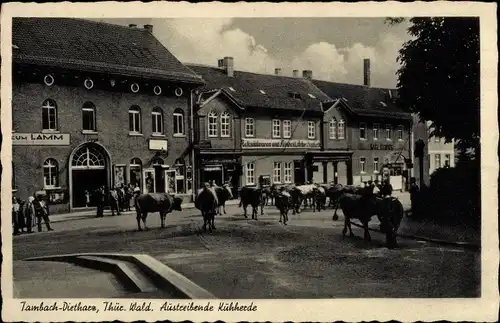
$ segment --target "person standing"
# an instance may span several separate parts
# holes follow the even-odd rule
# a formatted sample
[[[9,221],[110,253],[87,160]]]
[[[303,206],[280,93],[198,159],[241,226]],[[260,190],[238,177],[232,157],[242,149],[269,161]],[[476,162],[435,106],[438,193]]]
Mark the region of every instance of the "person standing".
[[[392,196],[393,189],[391,184],[389,178],[386,178],[384,181],[381,191],[382,196],[384,197],[388,197]]]
[[[115,210],[117,211],[117,215],[121,215],[120,211],[119,200],[119,196],[116,187],[113,187],[110,192],[110,206],[112,214],[113,217],[115,214]]]
[[[96,190],[94,195],[95,201],[97,208],[97,212],[96,217],[103,217],[104,205],[105,198],[104,193],[104,185]]]
[[[19,235],[20,233],[20,227],[19,223],[20,215],[19,217],[20,211],[20,206],[16,197],[13,197],[12,215],[13,227],[13,234],[15,235]]]
[[[48,231],[53,231],[53,230],[50,226],[48,214],[48,210],[46,204],[42,199],[43,198],[39,197],[34,199],[33,204],[37,220],[37,224],[38,232],[42,232],[42,219],[44,221]]]
[[[35,217],[35,211],[33,203],[35,199],[33,196],[28,196],[28,200],[25,204],[24,212],[23,212],[25,216],[26,222],[27,233],[32,233],[33,231],[33,224]]]
[[[417,183],[416,182],[416,178],[412,177],[410,180],[410,192],[411,210],[412,216],[418,216],[419,208],[419,202],[420,204],[419,197],[420,189]]]
[[[85,203],[87,208],[89,207],[90,203],[90,192],[87,190],[85,190]]]

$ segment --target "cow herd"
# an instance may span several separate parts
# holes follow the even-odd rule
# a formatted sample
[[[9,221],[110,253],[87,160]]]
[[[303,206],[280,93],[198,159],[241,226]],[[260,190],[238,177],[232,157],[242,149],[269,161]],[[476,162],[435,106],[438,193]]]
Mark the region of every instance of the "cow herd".
[[[313,212],[326,209],[327,205],[335,209],[332,219],[334,221],[338,220],[337,209],[341,209],[344,215],[344,227],[342,233],[343,237],[349,232],[352,237],[351,219],[357,219],[363,224],[365,241],[370,241],[371,239],[368,229],[368,223],[375,214],[380,222],[380,231],[386,235],[387,248],[397,247],[396,234],[404,214],[403,206],[397,198],[389,197],[383,197],[374,191],[374,186],[361,187],[349,185],[331,184],[323,184],[293,185],[274,185],[266,187],[242,187],[239,192],[240,203],[238,207],[243,207],[243,216],[248,219],[247,209],[250,205],[252,219],[258,220],[260,206],[260,215],[264,215],[264,207],[270,205],[276,206],[280,213],[280,223],[287,224],[290,210],[294,214],[299,213],[305,208],[311,208]],[[203,230],[211,232],[215,229],[215,214],[226,214],[225,203],[233,197],[232,188],[227,185],[211,187],[208,185],[198,190],[195,200],[195,207],[200,210],[204,221]],[[140,218],[146,227],[147,212],[160,212],[161,226],[164,227],[165,215],[175,210],[181,210],[182,199],[166,194],[144,194],[136,196],[135,200],[138,227],[141,231]]]

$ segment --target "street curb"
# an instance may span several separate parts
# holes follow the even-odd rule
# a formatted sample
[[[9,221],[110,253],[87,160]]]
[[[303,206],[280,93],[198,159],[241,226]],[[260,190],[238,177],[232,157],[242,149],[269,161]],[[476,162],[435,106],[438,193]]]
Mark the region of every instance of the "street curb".
[[[140,284],[133,277],[138,278],[128,267],[124,271],[120,265],[115,265],[121,261],[127,261],[135,265],[158,287],[177,298],[184,299],[218,299],[213,295],[187,278],[149,255],[141,254],[124,254],[102,253],[82,253],[80,254],[69,254],[63,255],[38,257],[23,259],[25,261],[42,261],[46,260],[65,261],[89,266],[93,265],[97,266],[99,270],[107,271],[106,268],[116,270],[115,274],[122,275],[121,272],[128,277],[122,277],[123,281],[127,283],[130,288],[132,281],[135,285],[136,291],[140,291]],[[111,258],[106,259],[102,257]],[[115,260],[114,264],[112,259]]]
[[[438,239],[419,236],[413,235],[408,235],[397,233],[398,237],[425,241],[437,244],[445,245],[462,247],[468,249],[470,249],[476,251],[480,250],[481,246],[474,243],[454,241],[450,241]],[[380,230],[372,228],[367,228],[371,231],[376,232],[383,234]],[[353,222],[350,223],[356,227],[363,228],[363,226]]]

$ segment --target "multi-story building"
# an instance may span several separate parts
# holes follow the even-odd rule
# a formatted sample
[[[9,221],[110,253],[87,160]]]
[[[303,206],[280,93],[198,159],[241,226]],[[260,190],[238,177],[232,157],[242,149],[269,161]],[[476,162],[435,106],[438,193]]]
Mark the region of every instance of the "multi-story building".
[[[145,25],[143,29],[133,25],[128,27],[76,19],[46,18],[14,18],[13,23],[13,89],[12,98],[13,120],[13,165],[15,194],[22,199],[39,191],[47,193],[53,206],[50,212],[65,211],[86,206],[86,191],[91,193],[97,188],[131,183],[147,191],[167,191],[179,194],[188,193],[191,188],[190,174],[192,167],[189,156],[191,106],[193,89],[203,84],[202,79],[177,60],[152,34],[153,25]]]
[[[436,170],[440,168],[453,167],[455,166],[455,147],[454,140],[449,143],[445,143],[445,139],[440,137],[432,136],[428,135],[428,156],[429,174],[431,175]],[[427,121],[427,127],[429,129],[431,122]]]

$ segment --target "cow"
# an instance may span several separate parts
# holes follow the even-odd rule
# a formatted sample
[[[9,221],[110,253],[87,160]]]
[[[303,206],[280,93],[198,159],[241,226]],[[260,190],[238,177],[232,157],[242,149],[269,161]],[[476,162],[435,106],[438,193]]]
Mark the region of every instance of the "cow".
[[[269,205],[269,200],[270,198],[272,203],[272,187],[270,186],[263,186],[262,188],[261,186],[262,200],[262,205],[260,206],[265,206]]]
[[[232,190],[229,184],[225,184],[221,187],[217,186],[218,187],[214,187],[218,202],[217,204],[216,214],[221,214],[220,209],[222,207],[224,214],[227,214],[225,208],[225,204],[228,200],[233,198],[233,195]]]
[[[300,213],[301,207],[303,202],[309,198],[313,199],[313,205],[314,203],[314,188],[317,186],[313,185],[309,184],[310,185],[304,185],[294,186],[288,189],[288,191],[290,194],[292,198],[293,209],[293,214]],[[307,205],[307,202],[304,204]]]
[[[209,231],[215,230],[215,223],[214,225],[215,216],[219,203],[216,193],[207,185],[203,188],[198,190],[197,195],[195,201],[195,207],[201,211],[204,222],[203,227],[204,232],[206,232],[208,223]]]
[[[136,193],[134,200],[134,204],[136,211],[136,217],[139,231],[142,231],[140,220],[142,219],[143,224],[145,229],[147,229],[146,220],[148,213],[159,212],[161,221],[161,228],[164,228],[166,215],[174,210],[178,211],[182,211],[182,204],[183,200],[168,193],[150,193],[144,194]]]
[[[327,198],[328,196],[329,202],[329,206],[332,207],[336,207],[338,202],[339,197],[343,194],[343,185],[339,184],[334,184],[332,185],[328,185],[325,189]]]
[[[326,203],[326,193],[325,188],[321,186],[318,186],[313,189],[313,211],[314,213],[316,208],[320,212],[322,208],[325,209]]]
[[[280,191],[275,196],[275,204],[278,209],[280,212],[280,218],[279,222],[282,223],[282,218],[283,220],[283,224],[286,225],[288,221],[288,214],[289,210],[292,206],[292,199],[291,195],[287,192],[286,191],[284,187],[282,187]]]
[[[239,207],[243,206],[244,210],[244,214],[245,218],[248,218],[247,213],[247,206],[250,205],[252,206],[252,219],[257,220],[258,210],[259,204],[261,207],[261,214],[263,214],[262,205],[262,193],[260,188],[246,186],[241,188],[240,195],[240,200]]]

